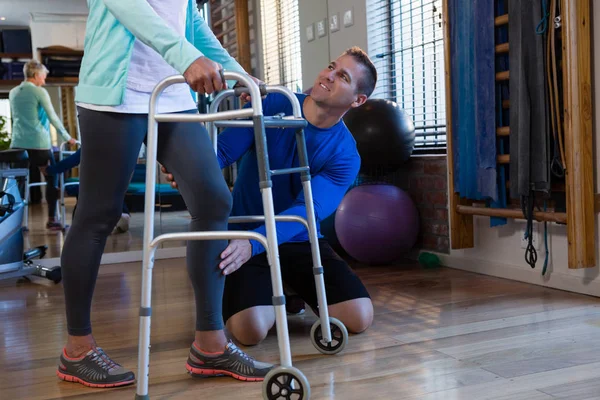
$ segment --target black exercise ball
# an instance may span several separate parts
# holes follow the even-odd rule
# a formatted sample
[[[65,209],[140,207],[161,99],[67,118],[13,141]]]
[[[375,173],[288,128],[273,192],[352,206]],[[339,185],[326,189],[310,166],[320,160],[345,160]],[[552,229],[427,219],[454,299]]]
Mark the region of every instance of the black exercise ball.
[[[359,154],[361,158],[361,172],[374,170],[392,172],[400,168],[410,157],[413,151],[415,142],[415,127],[412,119],[396,102],[380,99],[369,99],[362,106],[349,110],[343,118],[346,125],[356,140]]]

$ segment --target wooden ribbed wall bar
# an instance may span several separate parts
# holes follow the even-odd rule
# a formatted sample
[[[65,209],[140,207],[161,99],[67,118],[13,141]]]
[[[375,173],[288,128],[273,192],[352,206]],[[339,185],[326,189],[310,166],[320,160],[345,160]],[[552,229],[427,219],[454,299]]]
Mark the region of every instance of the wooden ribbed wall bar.
[[[452,108],[451,87],[450,48],[449,14],[448,12],[450,0],[443,0],[443,21],[444,25],[445,77],[446,114],[447,148],[449,203],[450,243],[452,249],[462,249],[474,247],[474,235],[473,216],[458,213],[458,206],[470,206],[468,199],[461,199],[454,189],[453,155],[452,146]]]
[[[563,27],[563,76],[565,99],[565,146],[567,170],[566,179],[569,268],[589,268],[596,266],[596,247],[594,194],[593,129],[592,80],[591,13],[591,0],[561,0]]]
[[[600,211],[600,195],[594,195],[593,123],[591,49],[591,0],[560,0],[563,24],[562,33],[563,59],[558,61],[562,64],[566,166],[566,183],[553,183],[553,191],[562,191],[566,192],[567,212],[534,212],[533,218],[538,221],[544,221],[567,224],[568,240],[568,260],[569,268],[588,268],[596,266],[596,234],[595,229],[596,213]],[[444,32],[445,37],[447,130],[448,147],[450,240],[452,249],[461,249],[474,247],[473,216],[482,216],[518,219],[525,219],[521,209],[488,208],[479,202],[460,198],[455,192],[453,179],[452,122],[450,55],[448,9],[451,0],[443,0]],[[510,137],[510,126],[501,126],[496,129],[497,138]],[[502,15],[495,18],[494,26],[499,27],[509,23],[509,15]],[[510,71],[496,72],[496,82],[510,81]],[[508,43],[495,45],[496,54],[506,54],[511,50]],[[498,154],[497,159],[498,165],[510,165],[510,154]],[[502,109],[510,109],[510,100],[502,100]]]

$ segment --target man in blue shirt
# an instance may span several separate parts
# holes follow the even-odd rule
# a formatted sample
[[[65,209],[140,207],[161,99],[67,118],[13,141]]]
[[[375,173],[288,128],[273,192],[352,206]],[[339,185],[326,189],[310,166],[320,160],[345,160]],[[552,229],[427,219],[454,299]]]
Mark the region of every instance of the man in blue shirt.
[[[304,117],[308,123],[305,134],[312,180],[311,181],[317,225],[334,212],[357,175],[360,167],[360,159],[354,138],[341,119],[348,110],[363,105],[373,91],[377,80],[377,72],[365,52],[354,46],[326,67],[317,77],[309,95],[297,94]],[[272,285],[266,251],[259,242],[244,240],[232,240],[221,256],[222,260],[219,266],[227,276],[223,300],[223,315],[227,328],[240,343],[253,346],[263,340],[276,321],[272,302]],[[373,321],[373,307],[367,290],[345,261],[340,258],[323,238],[319,242],[330,315],[342,321],[350,332],[358,333],[367,329]],[[263,211],[253,129],[226,129],[219,135],[218,156],[220,166],[224,168],[241,159],[233,192],[232,216],[262,215]],[[312,266],[312,255],[306,229],[300,223],[278,222],[277,232],[283,282],[317,312],[318,304]],[[272,176],[275,213],[279,215],[296,215],[306,218],[305,201],[299,174]],[[270,169],[298,167],[298,157],[294,129],[266,129]],[[288,99],[279,94],[270,94],[263,101],[264,115],[292,114],[292,107]],[[229,225],[231,230],[245,229],[266,235],[264,224]]]

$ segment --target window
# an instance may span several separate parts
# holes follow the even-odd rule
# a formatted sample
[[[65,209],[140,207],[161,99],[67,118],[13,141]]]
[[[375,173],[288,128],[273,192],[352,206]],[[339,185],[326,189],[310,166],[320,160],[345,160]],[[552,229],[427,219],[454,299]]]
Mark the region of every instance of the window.
[[[413,118],[417,136],[415,146],[422,151],[438,148],[444,148],[446,144],[446,123],[445,98],[443,24],[442,17],[442,0],[367,0],[367,15],[369,15],[368,32],[369,53],[378,70],[379,82],[373,97],[395,101]]]
[[[11,135],[11,121],[10,104],[8,99],[4,99],[0,98],[0,117],[4,117],[4,125],[0,124],[0,150],[5,150],[8,146],[10,141]]]
[[[209,5],[207,0],[198,0],[197,3],[199,14],[203,20],[204,19],[208,24],[209,22],[210,15],[209,12]]]
[[[298,0],[260,0],[264,75],[265,83],[276,85],[283,85],[294,91],[302,92],[302,74],[299,19]]]
[[[10,107],[10,103],[8,99],[0,99],[0,116],[1,116],[6,118],[6,125],[4,126],[4,130],[10,134],[11,132],[11,118]]]

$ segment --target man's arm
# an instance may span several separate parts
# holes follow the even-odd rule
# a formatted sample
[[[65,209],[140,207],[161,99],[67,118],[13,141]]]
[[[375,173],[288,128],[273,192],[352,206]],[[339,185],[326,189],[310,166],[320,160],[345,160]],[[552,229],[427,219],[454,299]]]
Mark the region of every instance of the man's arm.
[[[225,168],[234,163],[242,157],[254,143],[254,133],[252,128],[228,128],[218,136],[217,156],[221,169]]]
[[[217,156],[221,168],[224,168],[238,161],[254,144],[254,132],[253,128],[228,128],[218,135]],[[277,94],[270,94],[263,99],[262,98],[263,115],[268,116],[281,111],[284,104],[286,104],[281,102],[288,100],[282,96]],[[250,102],[243,107],[246,108],[252,107]]]
[[[348,157],[335,163],[325,171],[311,178],[311,184],[316,221],[318,223],[333,213],[337,208],[350,186],[357,176],[360,165],[360,161],[356,158]],[[306,229],[302,224],[293,222],[277,222],[276,225],[278,245],[280,245],[287,242]],[[307,219],[304,191],[301,191],[292,206],[278,215],[294,215]],[[251,239],[252,249],[252,256],[262,253],[266,249],[258,242]],[[266,227],[263,225],[253,231],[261,234],[266,235]]]
[[[203,56],[202,52],[183,37],[178,34],[166,24],[162,18],[160,18],[146,0],[103,0],[104,4],[114,17],[138,39],[161,55],[167,63],[178,71],[183,74],[194,61]]]
[[[51,101],[50,97],[46,90],[42,88],[38,88],[37,92],[38,94],[38,100],[40,104],[46,113],[50,122],[56,129],[59,134],[60,134],[64,141],[68,141],[73,139],[68,133],[60,120],[55,112],[53,107]]]

